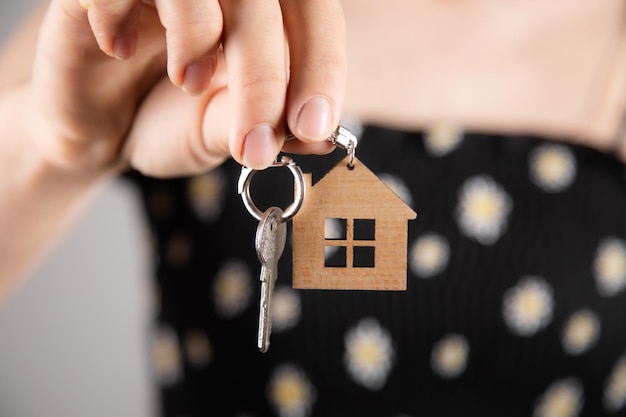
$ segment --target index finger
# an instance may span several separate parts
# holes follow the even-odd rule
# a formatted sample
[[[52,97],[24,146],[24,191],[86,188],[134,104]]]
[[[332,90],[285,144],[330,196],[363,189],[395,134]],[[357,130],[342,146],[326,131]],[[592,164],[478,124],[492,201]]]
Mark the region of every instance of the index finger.
[[[231,95],[234,118],[229,141],[231,153],[236,160],[253,168],[265,168],[271,164],[280,150],[284,128],[284,109],[287,84],[285,57],[285,43],[282,13],[278,0],[221,0],[222,10],[224,18],[224,52],[228,76],[228,88]]]

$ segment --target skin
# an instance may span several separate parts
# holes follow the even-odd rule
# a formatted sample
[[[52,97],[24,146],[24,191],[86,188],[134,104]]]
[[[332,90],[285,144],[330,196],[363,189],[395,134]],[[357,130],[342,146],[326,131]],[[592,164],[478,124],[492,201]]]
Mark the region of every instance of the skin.
[[[58,237],[96,191],[129,166],[149,175],[166,177],[206,172],[230,157],[257,170],[268,166],[281,148],[290,153],[326,153],[331,147],[323,140],[333,131],[343,111],[369,122],[405,129],[425,129],[437,123],[455,123],[471,130],[509,134],[534,134],[591,146],[626,160],[626,145],[617,134],[626,101],[625,7],[622,0],[553,0],[542,2],[482,0],[472,1],[415,0],[305,0],[299,1],[237,0],[51,0],[15,35],[0,58],[0,231],[0,300]],[[282,144],[286,125],[299,139]]]
[[[4,78],[0,98],[0,230],[0,299],[57,237],[95,191],[122,170],[132,167],[153,176],[175,176],[208,171],[231,156],[241,163],[260,170],[272,163],[282,146],[286,124],[299,139],[284,147],[291,152],[326,153],[332,148],[326,140],[338,123],[343,100],[346,70],[343,14],[339,2],[324,0],[269,2],[265,0],[160,0],[152,3],[138,0],[53,0],[8,47],[1,63],[16,69]],[[287,52],[293,64],[287,68]],[[39,26],[39,37],[31,36]]]
[[[348,76],[344,111],[371,122],[408,129],[426,129],[437,123],[454,123],[472,131],[506,134],[530,134],[587,145],[605,151],[613,151],[619,124],[624,112],[626,85],[626,4],[619,0],[605,1],[601,4],[588,0],[554,0],[539,2],[484,0],[461,1],[425,0],[388,0],[383,5],[373,0],[343,0],[347,31]],[[618,156],[624,157],[622,148]]]

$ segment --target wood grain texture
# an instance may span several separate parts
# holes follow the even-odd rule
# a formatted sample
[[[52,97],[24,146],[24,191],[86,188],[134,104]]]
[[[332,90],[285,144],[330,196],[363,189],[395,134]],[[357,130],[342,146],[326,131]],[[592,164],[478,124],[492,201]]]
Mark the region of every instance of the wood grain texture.
[[[355,159],[354,169],[347,169],[347,157],[313,186],[311,174],[305,174],[307,193],[304,204],[293,220],[293,287],[301,289],[405,290],[407,277],[407,235],[408,221],[416,218],[417,214],[360,161]],[[375,220],[374,240],[353,240],[353,225],[355,219]],[[374,265],[370,267],[353,267],[353,249],[359,246],[374,247]],[[345,249],[345,267],[325,267],[325,246],[339,246]],[[346,226],[345,239],[325,239],[325,223],[326,219],[339,219]]]

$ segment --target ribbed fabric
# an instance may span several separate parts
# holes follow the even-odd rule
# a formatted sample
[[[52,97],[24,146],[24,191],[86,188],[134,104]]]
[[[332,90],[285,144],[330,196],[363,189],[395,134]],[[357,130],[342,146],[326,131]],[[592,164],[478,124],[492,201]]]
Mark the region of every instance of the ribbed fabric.
[[[286,317],[291,327],[273,332],[268,354],[256,351],[260,267],[254,249],[255,220],[248,214],[235,190],[240,167],[231,161],[204,177],[160,181],[130,174],[140,187],[154,235],[158,302],[154,329],[172,329],[173,337],[154,339],[153,348],[165,353],[155,362],[155,374],[162,386],[163,416],[404,416],[544,416],[566,403],[566,416],[597,416],[624,414],[625,408],[607,405],[607,392],[619,392],[610,376],[626,351],[626,290],[618,289],[609,294],[600,287],[610,281],[619,287],[621,266],[626,267],[626,254],[603,242],[626,242],[626,192],[623,166],[612,157],[584,147],[564,145],[551,149],[552,142],[536,138],[467,134],[442,156],[426,149],[427,135],[367,126],[357,149],[357,157],[379,176],[392,179],[394,189],[407,192],[418,219],[409,223],[408,290],[404,292],[334,291],[290,291],[300,313]],[[266,172],[255,177],[253,196],[259,207],[286,206],[291,196],[290,174]],[[581,354],[570,354],[564,346],[564,329],[570,317],[581,309],[593,311],[600,321],[580,323],[577,343],[587,346]],[[317,180],[345,155],[342,150],[328,156],[294,156],[294,160]],[[278,286],[289,288],[291,257],[289,241],[280,262]],[[203,360],[191,360],[187,336],[193,329],[207,344],[194,345]],[[540,150],[553,165],[541,165],[540,178],[533,177],[533,158]],[[488,190],[483,205],[476,203],[477,189]],[[433,250],[423,255],[418,251],[420,238]],[[593,266],[604,259],[600,272]],[[550,188],[556,180],[558,191]]]

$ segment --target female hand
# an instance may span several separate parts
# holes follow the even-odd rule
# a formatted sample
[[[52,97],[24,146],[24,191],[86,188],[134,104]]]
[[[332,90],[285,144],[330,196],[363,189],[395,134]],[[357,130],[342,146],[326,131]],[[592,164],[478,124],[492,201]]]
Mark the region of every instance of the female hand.
[[[53,163],[70,170],[102,170],[129,165],[149,175],[168,176],[195,173],[212,168],[231,155],[239,162],[254,168],[265,168],[273,161],[283,144],[285,121],[299,140],[288,144],[285,149],[294,152],[321,153],[330,150],[325,140],[338,123],[343,97],[345,72],[343,13],[337,0],[52,0],[41,29],[29,93],[36,121],[32,128],[39,148]]]

